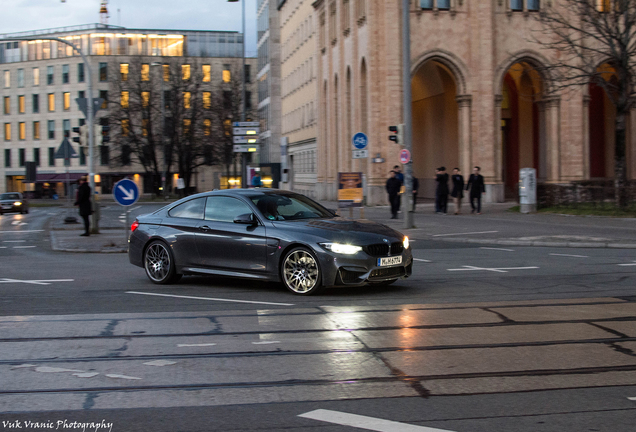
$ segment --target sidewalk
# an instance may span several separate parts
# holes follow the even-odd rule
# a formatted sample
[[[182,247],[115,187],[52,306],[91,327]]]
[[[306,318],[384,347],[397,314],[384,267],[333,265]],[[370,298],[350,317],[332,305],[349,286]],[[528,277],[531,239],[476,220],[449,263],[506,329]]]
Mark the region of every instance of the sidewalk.
[[[439,215],[434,213],[434,204],[418,204],[414,216],[414,228],[404,229],[404,212],[400,213],[398,221],[390,219],[390,206],[364,207],[364,218],[387,225],[407,235],[414,240],[440,241],[505,246],[533,246],[587,248],[619,248],[636,249],[636,218],[619,218],[575,216],[548,214],[523,214],[506,211],[515,203],[493,204],[484,204],[481,215],[470,214],[470,205],[463,205],[464,215]],[[82,237],[83,228],[80,224],[66,225],[63,217],[51,218],[51,243],[53,250],[86,253],[122,253],[127,251],[127,240],[124,224],[112,216],[104,217],[109,212],[103,212],[100,221],[100,234]],[[337,209],[337,202],[320,202],[327,208]],[[360,209],[353,210],[353,218],[360,218]],[[349,209],[341,209],[342,216],[349,217]]]

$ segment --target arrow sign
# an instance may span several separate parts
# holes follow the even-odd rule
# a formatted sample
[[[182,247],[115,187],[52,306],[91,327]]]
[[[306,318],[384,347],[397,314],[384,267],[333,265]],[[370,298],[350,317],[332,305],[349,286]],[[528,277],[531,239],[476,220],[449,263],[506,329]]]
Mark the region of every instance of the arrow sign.
[[[139,196],[139,190],[136,184],[131,180],[127,179],[123,179],[118,182],[114,185],[113,192],[113,196],[116,202],[123,206],[129,206],[134,204],[138,200]]]

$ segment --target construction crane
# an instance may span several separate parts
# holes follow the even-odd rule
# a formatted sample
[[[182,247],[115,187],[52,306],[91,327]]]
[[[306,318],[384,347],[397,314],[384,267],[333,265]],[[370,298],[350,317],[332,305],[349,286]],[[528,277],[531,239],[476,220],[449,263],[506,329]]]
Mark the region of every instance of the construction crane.
[[[100,14],[100,23],[103,24],[107,25],[108,23],[108,19],[109,17],[107,8],[108,0],[102,0],[101,2],[99,14]]]

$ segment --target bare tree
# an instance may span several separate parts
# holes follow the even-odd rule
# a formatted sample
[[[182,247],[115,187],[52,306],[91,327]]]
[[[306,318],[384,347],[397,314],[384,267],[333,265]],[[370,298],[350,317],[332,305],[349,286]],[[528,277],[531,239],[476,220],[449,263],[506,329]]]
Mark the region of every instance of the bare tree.
[[[614,162],[616,199],[617,205],[624,208],[628,205],[626,157],[626,124],[629,113],[634,105],[636,93],[634,82],[636,78],[636,0],[560,0],[544,6],[536,18],[541,25],[533,40],[544,48],[552,50],[554,61],[545,67],[551,79],[552,91],[561,91],[565,89],[593,84],[601,87],[616,108],[615,133],[615,158]]]

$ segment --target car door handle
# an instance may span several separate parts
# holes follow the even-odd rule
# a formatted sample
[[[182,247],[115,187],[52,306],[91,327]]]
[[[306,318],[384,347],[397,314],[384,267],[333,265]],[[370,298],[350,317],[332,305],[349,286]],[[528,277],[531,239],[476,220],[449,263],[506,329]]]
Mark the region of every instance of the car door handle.
[[[200,229],[205,231],[210,230],[212,229],[209,226],[205,225],[198,228],[200,228]]]

